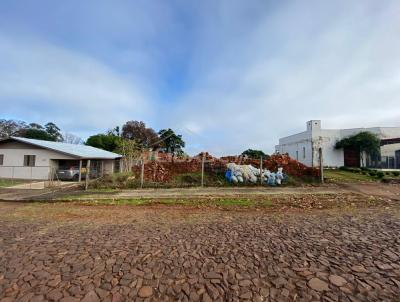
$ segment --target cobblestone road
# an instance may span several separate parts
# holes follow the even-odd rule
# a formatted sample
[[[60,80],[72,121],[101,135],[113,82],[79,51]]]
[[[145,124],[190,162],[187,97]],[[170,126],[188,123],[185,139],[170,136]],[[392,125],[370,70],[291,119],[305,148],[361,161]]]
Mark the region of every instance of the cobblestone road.
[[[97,207],[82,207],[81,215],[68,212],[61,215],[57,205],[31,206],[20,206],[2,203],[0,211],[0,301],[82,301],[86,302],[105,301],[345,301],[399,301],[400,291],[400,217],[397,210],[355,210],[351,212],[318,211],[296,214],[270,214],[260,211],[176,210],[151,209],[130,207],[120,207],[103,215],[94,214],[105,219],[91,219],[90,211],[98,211]]]

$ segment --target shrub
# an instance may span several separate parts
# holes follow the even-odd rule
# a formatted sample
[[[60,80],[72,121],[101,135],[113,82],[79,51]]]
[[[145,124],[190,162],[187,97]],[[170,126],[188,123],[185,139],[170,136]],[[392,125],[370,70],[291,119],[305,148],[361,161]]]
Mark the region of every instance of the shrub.
[[[400,176],[400,172],[398,171],[394,171],[393,170],[392,175],[396,177]]]
[[[339,170],[345,171],[349,171],[349,168],[345,166],[341,166],[340,168],[339,166]]]
[[[376,174],[377,177],[379,178],[383,178],[385,175],[385,173],[381,171],[378,171]]]
[[[377,172],[373,170],[370,170],[372,171],[368,172],[369,175],[373,177],[377,175]]]

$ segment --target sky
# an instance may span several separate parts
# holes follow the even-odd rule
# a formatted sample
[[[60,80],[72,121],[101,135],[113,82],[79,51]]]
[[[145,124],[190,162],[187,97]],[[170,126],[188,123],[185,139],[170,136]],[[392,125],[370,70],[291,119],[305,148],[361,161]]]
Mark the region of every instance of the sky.
[[[249,148],[272,153],[280,137],[304,131],[308,120],[321,119],[323,128],[341,128],[400,125],[400,0],[275,1],[263,0],[112,0],[61,1],[45,0],[1,0],[0,8],[0,118],[15,119],[38,123],[55,122],[62,130],[85,138],[122,124],[129,120],[141,120],[156,130],[171,128],[182,135],[187,145],[186,152],[193,155],[205,150],[214,155],[238,154]]]

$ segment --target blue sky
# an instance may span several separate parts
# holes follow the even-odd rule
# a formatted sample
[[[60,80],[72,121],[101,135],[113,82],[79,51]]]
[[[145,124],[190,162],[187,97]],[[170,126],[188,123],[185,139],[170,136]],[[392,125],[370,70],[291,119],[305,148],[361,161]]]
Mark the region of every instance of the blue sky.
[[[206,150],[216,155],[239,153],[248,148],[259,149],[271,152],[279,137],[303,130],[308,119],[322,119],[324,127],[400,126],[400,2],[383,0],[325,1],[209,0],[197,1],[179,0],[83,1],[1,0],[0,5],[0,93],[1,117],[43,123],[54,120],[63,130],[83,137],[104,131],[128,120],[142,120],[155,129],[171,127],[184,136],[191,154]]]

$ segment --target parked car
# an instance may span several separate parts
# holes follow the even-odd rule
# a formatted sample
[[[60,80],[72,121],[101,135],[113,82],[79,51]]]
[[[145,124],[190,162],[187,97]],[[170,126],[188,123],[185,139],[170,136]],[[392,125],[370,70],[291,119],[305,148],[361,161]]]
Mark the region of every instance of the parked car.
[[[61,167],[56,171],[56,175],[57,179],[62,180],[67,180],[78,181],[79,179],[79,167],[75,166],[70,166],[72,167]],[[81,178],[84,179],[86,178],[86,173],[85,169],[82,169],[82,171]]]

